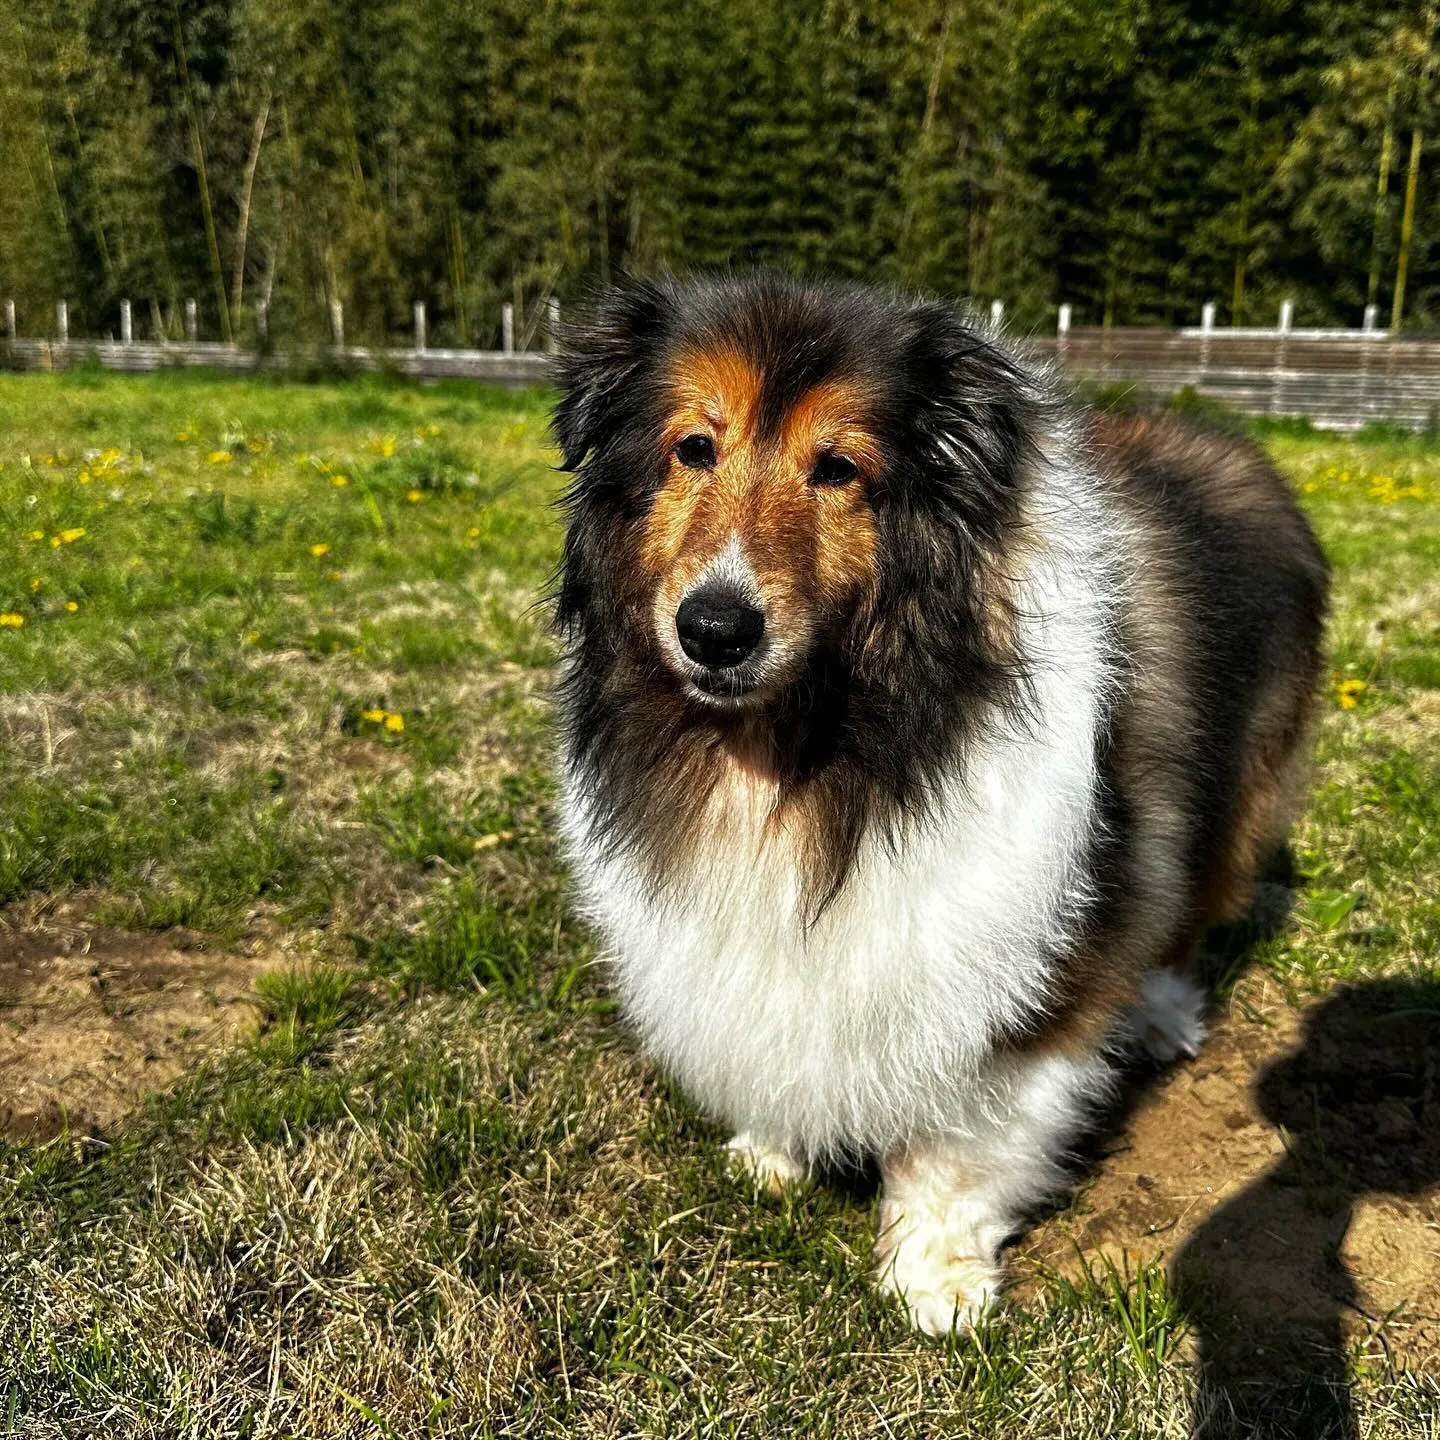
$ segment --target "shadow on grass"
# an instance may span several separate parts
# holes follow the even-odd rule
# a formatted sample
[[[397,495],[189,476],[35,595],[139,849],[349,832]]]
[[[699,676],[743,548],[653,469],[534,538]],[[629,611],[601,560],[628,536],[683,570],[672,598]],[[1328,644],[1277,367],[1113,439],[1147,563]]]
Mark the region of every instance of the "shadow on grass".
[[[1340,1254],[1358,1202],[1373,1195],[1415,1198],[1440,1181],[1440,982],[1378,981],[1342,987],[1311,1011],[1299,1046],[1264,1069],[1254,1086],[1259,1108],[1286,1140],[1284,1158],[1222,1207],[1191,1237],[1173,1263],[1174,1288],[1201,1344],[1201,1391],[1193,1432],[1199,1437],[1294,1437],[1306,1440],[1352,1440],[1358,1433],[1349,1395],[1350,1355],[1345,1338],[1347,1311],[1375,1324],[1388,1317],[1368,1314]]]

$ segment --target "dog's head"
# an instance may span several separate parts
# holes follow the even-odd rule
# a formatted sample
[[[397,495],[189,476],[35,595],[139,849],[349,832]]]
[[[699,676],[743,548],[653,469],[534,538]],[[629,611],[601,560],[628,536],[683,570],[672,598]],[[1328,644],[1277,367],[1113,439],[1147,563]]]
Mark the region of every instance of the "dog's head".
[[[565,467],[575,473],[558,613],[581,651],[636,660],[696,705],[744,711],[764,706],[812,672],[820,657],[841,656],[846,667],[894,665],[901,651],[960,621],[977,549],[995,541],[1012,517],[1035,397],[1010,362],[948,307],[854,286],[800,282],[764,274],[629,285],[605,294],[588,321],[571,331],[562,361],[555,427]]]

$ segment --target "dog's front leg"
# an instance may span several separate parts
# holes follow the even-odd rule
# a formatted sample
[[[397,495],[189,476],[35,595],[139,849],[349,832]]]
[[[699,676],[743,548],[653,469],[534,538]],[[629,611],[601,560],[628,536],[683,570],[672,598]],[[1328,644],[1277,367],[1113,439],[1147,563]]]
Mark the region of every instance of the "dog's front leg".
[[[1000,1249],[1035,1204],[1064,1186],[1064,1158],[1097,1103],[1110,1093],[1114,1075],[1103,1054],[1040,1053],[995,1065],[951,1133],[918,1135],[882,1158],[883,1188],[876,1247],[876,1282],[905,1301],[914,1326],[935,1335],[966,1327],[997,1297],[1002,1280]]]
[[[726,1149],[731,1170],[748,1177],[759,1188],[776,1195],[787,1186],[805,1181],[809,1173],[806,1167],[781,1146],[767,1142],[753,1132],[747,1131],[736,1135],[727,1144]]]
[[[952,1140],[930,1138],[910,1145],[882,1160],[884,1192],[880,1202],[875,1256],[877,1284],[903,1300],[915,1327],[934,1336],[968,1328],[997,1295],[1001,1285],[1000,1248],[1012,1228],[1012,1214],[969,1165],[963,1146]]]

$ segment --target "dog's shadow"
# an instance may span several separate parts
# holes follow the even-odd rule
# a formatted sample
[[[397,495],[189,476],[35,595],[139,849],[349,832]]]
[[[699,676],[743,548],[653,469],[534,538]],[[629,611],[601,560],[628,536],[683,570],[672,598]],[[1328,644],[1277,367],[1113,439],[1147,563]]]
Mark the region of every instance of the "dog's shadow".
[[[1388,980],[1346,985],[1309,1011],[1299,1046],[1261,1071],[1253,1087],[1259,1109],[1285,1140],[1284,1157],[1207,1219],[1174,1258],[1173,1277],[1177,1296],[1195,1331],[1201,1356],[1201,1391],[1194,1433],[1209,1440],[1233,1436],[1349,1440],[1358,1433],[1350,1397],[1346,1312],[1377,1322],[1387,1317],[1366,1314],[1340,1254],[1358,1202],[1369,1196],[1417,1197],[1440,1182],[1440,982]]]

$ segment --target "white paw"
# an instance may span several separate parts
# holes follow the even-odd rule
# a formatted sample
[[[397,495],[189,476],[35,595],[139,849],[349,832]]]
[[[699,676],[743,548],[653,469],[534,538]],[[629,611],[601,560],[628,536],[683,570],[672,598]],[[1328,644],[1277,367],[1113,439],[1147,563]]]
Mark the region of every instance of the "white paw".
[[[1138,1042],[1153,1059],[1168,1063],[1183,1055],[1192,1058],[1198,1055],[1206,1034],[1204,1021],[1205,993],[1191,978],[1167,967],[1150,972],[1142,984],[1140,1004],[1130,1017],[1130,1025]]]
[[[732,1171],[749,1177],[758,1188],[777,1194],[787,1186],[802,1183],[808,1179],[808,1170],[781,1148],[763,1143],[750,1132],[741,1132],[727,1143],[729,1167]]]
[[[895,1295],[905,1304],[912,1326],[933,1337],[965,1332],[997,1300],[1004,1276],[992,1256],[976,1243],[973,1234],[957,1233],[952,1226],[938,1224],[910,1227],[891,1248],[882,1235],[879,1248],[883,1252],[876,1279],[881,1289]],[[976,1253],[965,1253],[967,1243]]]

